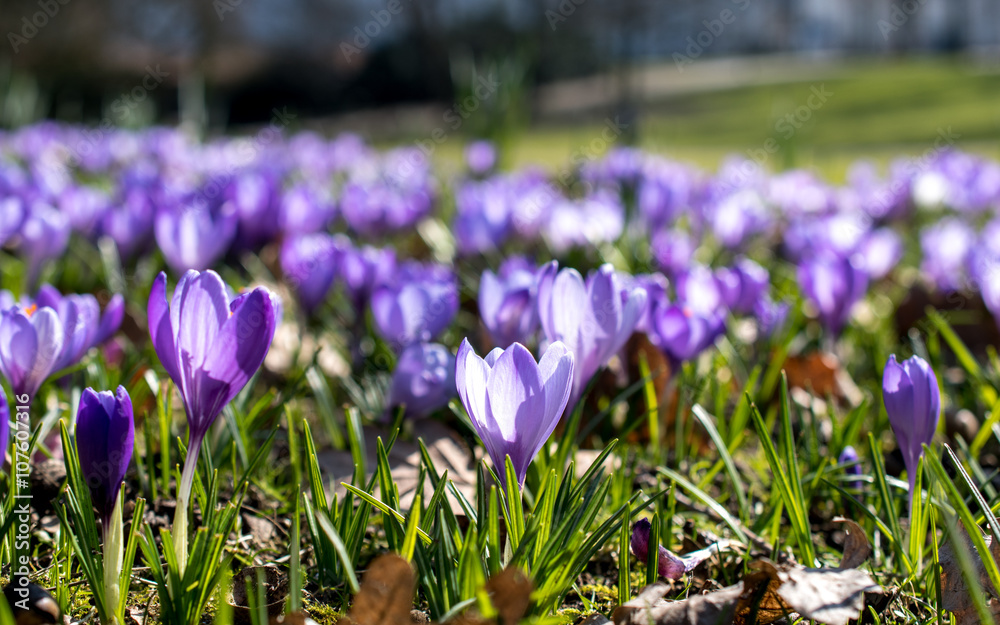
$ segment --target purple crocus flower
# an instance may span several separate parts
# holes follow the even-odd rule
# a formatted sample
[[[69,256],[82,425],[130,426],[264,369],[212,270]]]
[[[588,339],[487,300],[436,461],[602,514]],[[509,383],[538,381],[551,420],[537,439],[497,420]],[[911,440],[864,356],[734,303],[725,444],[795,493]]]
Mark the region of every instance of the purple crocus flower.
[[[522,344],[515,343],[505,350],[493,349],[484,360],[476,354],[468,340],[464,339],[457,353],[455,379],[458,393],[501,479],[505,474],[505,458],[510,456],[519,484],[522,488],[530,464],[556,427],[570,399],[574,376],[574,355],[559,341],[551,343],[538,363]]]
[[[13,236],[19,232],[25,217],[25,213],[24,204],[21,198],[14,196],[11,196],[0,199],[0,247],[6,244]]]
[[[63,348],[54,370],[64,369],[80,361],[88,350],[103,343],[116,333],[124,319],[124,298],[119,294],[113,295],[102,317],[96,297],[88,294],[63,296],[52,285],[44,284],[40,289],[35,301],[38,306],[51,308],[56,311],[63,326],[64,334]]]
[[[864,269],[852,259],[828,254],[821,254],[804,260],[800,265],[798,271],[798,280],[804,294],[816,304],[821,322],[831,335],[838,335],[849,318],[853,305],[865,296],[868,285],[868,276]]]
[[[64,345],[64,330],[56,311],[47,307],[42,308],[32,305],[25,309],[14,307],[0,313],[0,370],[11,385],[15,396],[27,395],[33,398],[42,384],[55,369]]]
[[[288,234],[306,234],[323,230],[333,218],[335,213],[335,205],[326,192],[310,182],[302,181],[291,186],[281,194],[279,206],[279,220],[281,230]]]
[[[65,216],[47,205],[35,204],[31,209],[21,228],[21,247],[29,265],[27,282],[33,289],[41,273],[44,263],[61,257],[65,251],[70,238],[70,225]]]
[[[838,459],[838,464],[843,465],[852,465],[845,468],[845,473],[849,475],[858,476],[862,475],[862,469],[859,460],[860,460],[857,452],[853,446],[847,445],[843,449]],[[847,485],[856,490],[860,490],[863,483],[860,481],[851,481]]]
[[[562,342],[574,355],[575,361],[573,389],[570,399],[571,409],[579,401],[588,382],[629,339],[645,310],[647,295],[643,287],[623,285],[610,264],[606,264],[590,274],[585,283],[579,272],[569,267],[558,272],[551,270],[542,274],[538,288],[538,308],[542,327],[548,342]]]
[[[697,243],[692,236],[682,230],[663,230],[656,233],[652,238],[651,245],[654,258],[663,270],[673,275],[679,274],[689,267],[697,247]]]
[[[922,255],[921,270],[928,275],[938,288],[945,291],[954,291],[963,287],[968,257],[976,242],[975,234],[969,225],[958,218],[952,217],[943,219],[921,231],[920,236]]]
[[[391,282],[397,273],[396,252],[391,247],[379,248],[368,246],[357,248],[351,245],[349,241],[337,241],[341,248],[340,262],[338,271],[345,288],[354,305],[356,314],[363,315],[373,292],[379,287]]]
[[[230,182],[226,190],[228,198],[235,208],[238,216],[238,228],[236,239],[241,248],[254,249],[274,238],[278,231],[279,223],[279,213],[276,207],[276,184],[274,177],[262,171],[244,171],[237,174]]]
[[[397,406],[405,405],[407,416],[424,417],[445,406],[456,393],[455,380],[455,358],[445,346],[434,343],[417,343],[406,348],[400,356],[394,372],[387,405],[390,409]]]
[[[239,393],[263,362],[273,338],[276,320],[273,296],[267,289],[260,287],[231,300],[226,286],[219,275],[212,271],[199,272],[189,271],[179,281],[169,304],[166,295],[167,277],[162,271],[156,279],[150,295],[148,313],[149,329],[156,352],[165,369],[182,394],[189,424],[191,441],[198,443],[225,406]]]
[[[754,311],[761,299],[766,296],[769,280],[769,275],[766,269],[750,259],[740,258],[732,269],[724,268],[716,271],[716,277],[725,305],[735,312],[740,313],[749,313]]]
[[[91,388],[85,389],[81,397],[76,426],[76,442],[82,474],[90,489],[92,501],[101,516],[103,532],[107,532],[110,519],[118,498],[119,492],[133,453],[134,432],[133,408],[129,395],[123,386],[119,386],[115,393],[108,391],[97,393]]]
[[[931,443],[940,417],[940,393],[936,377],[930,365],[920,357],[915,355],[901,363],[897,363],[895,355],[891,355],[885,367],[883,377],[883,401],[900,450],[902,454],[909,480],[911,509],[914,494],[917,466],[923,452],[922,445]]]
[[[478,300],[481,318],[495,344],[505,346],[515,342],[528,343],[538,327],[538,316],[536,303],[538,284],[543,273],[556,271],[557,265],[554,261],[539,269],[527,267],[523,258],[513,256],[500,266],[499,277],[490,270],[485,270],[481,278]]]
[[[859,248],[859,254],[865,269],[872,281],[878,280],[886,276],[896,265],[903,256],[903,243],[901,237],[890,228],[884,227],[869,232],[865,237]]]
[[[276,296],[262,286],[230,300],[228,289],[219,275],[211,271],[189,271],[179,280],[169,305],[166,294],[167,278],[162,271],[154,282],[148,304],[148,321],[151,338],[159,359],[181,394],[189,425],[188,451],[179,485],[173,531],[178,561],[187,562],[187,509],[201,445],[208,430],[227,404],[244,388],[263,362],[273,339],[277,321],[275,307]]]
[[[764,296],[757,303],[753,311],[761,334],[768,337],[773,336],[776,332],[782,328],[787,320],[790,309],[790,305],[787,301],[775,302],[768,296]]]
[[[630,544],[631,553],[641,562],[645,563],[648,557],[649,543],[651,531],[651,522],[647,519],[640,519],[633,526]],[[658,544],[658,574],[662,577],[673,580],[680,579],[687,570],[684,561],[661,545]]]
[[[189,270],[203,270],[212,266],[227,252],[235,237],[238,223],[238,217],[232,204],[226,203],[210,208],[204,202],[181,207],[169,208],[161,208],[157,215],[155,223],[155,234],[157,243],[170,267],[179,273]]]
[[[371,307],[376,326],[382,337],[398,352],[412,343],[431,341],[450,325],[459,308],[458,292],[454,275],[443,267],[425,267],[415,263],[411,263],[402,267],[394,283],[378,288],[372,296]]]
[[[497,150],[495,145],[491,141],[483,140],[479,140],[471,143],[465,148],[464,154],[466,163],[472,173],[482,176],[488,173],[496,166],[497,160]]]
[[[339,251],[335,238],[327,233],[314,233],[286,239],[282,247],[280,257],[281,267],[286,279],[295,290],[305,312],[310,315],[322,304],[330,290],[338,269]]]
[[[511,204],[509,197],[511,190],[507,181],[501,178],[492,178],[487,180],[464,182],[455,192],[456,213],[453,229],[458,249],[461,254],[480,253],[495,250],[505,242],[511,229]]]
[[[725,315],[722,311],[708,312],[696,312],[686,306],[672,304],[659,309],[654,317],[655,326],[649,336],[652,343],[662,351],[670,363],[671,376],[678,371],[680,363],[694,359],[704,350],[715,342],[725,331]]]

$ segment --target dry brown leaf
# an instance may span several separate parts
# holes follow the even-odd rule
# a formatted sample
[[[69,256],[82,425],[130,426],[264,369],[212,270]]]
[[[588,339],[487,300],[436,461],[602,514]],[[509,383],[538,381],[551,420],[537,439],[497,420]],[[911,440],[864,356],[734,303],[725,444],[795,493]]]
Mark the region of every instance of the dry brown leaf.
[[[416,588],[416,576],[409,562],[398,555],[389,553],[381,555],[372,562],[364,575],[360,590],[355,599],[346,622],[355,625],[410,625],[410,615],[413,598]]]
[[[476,494],[476,483],[477,475],[473,456],[455,432],[438,422],[431,420],[423,420],[415,424],[415,435],[423,440],[438,472],[448,471],[448,477],[469,501],[474,501]],[[403,510],[409,510],[417,487],[421,457],[419,444],[397,439],[388,457],[392,476],[399,489],[400,505]],[[332,491],[341,499],[347,492],[341,483],[350,483],[354,473],[354,463],[349,451],[326,450],[318,452],[318,460],[325,482],[334,484]],[[384,443],[389,439],[388,432],[382,432],[373,428],[364,428],[368,465],[368,478],[373,474],[376,460],[377,437],[381,436]],[[456,515],[464,515],[464,511],[449,490],[447,498]],[[425,501],[433,491],[433,487],[428,477],[424,485]]]
[[[500,625],[517,625],[526,613],[531,602],[532,583],[524,573],[516,568],[507,568],[489,580],[485,587],[490,597],[494,607],[498,612]]]
[[[779,571],[779,577],[782,582],[777,591],[778,595],[796,612],[802,616],[829,625],[846,625],[851,619],[857,619],[864,606],[865,592],[880,592],[881,588],[871,579],[867,572],[857,569],[811,569],[795,568],[788,571]]]
[[[981,589],[979,592],[987,591],[993,587],[982,561],[977,555],[963,524],[958,524],[956,534],[953,539],[944,541],[939,552],[939,561],[941,568],[941,581],[942,607],[955,615],[957,625],[971,625],[980,623],[980,619],[974,605],[962,575],[957,555],[952,540],[961,540],[970,554]],[[987,596],[987,605],[994,616],[994,622],[1000,623],[1000,602],[994,597]],[[994,560],[998,560],[998,551],[1000,551],[1000,541],[994,541],[991,536],[985,536],[984,539]]]
[[[859,405],[864,398],[863,394],[840,363],[839,359],[831,353],[818,351],[796,356],[789,356],[783,365],[790,389],[796,387],[809,390],[817,397],[824,398],[830,396],[847,401],[852,406]]]
[[[703,595],[697,595],[681,601],[669,602],[662,599],[663,595],[670,590],[670,586],[660,583],[647,586],[636,598],[616,608],[612,616],[614,625],[704,625],[733,622],[736,606],[743,588],[742,583]]]
[[[864,531],[855,521],[842,517],[837,517],[833,519],[836,522],[845,523],[847,535],[845,542],[843,555],[839,568],[844,569],[856,568],[862,564],[870,555],[872,551],[872,547]]]
[[[616,609],[612,617],[616,625],[713,625],[723,623],[768,625],[794,613],[828,625],[845,625],[852,618],[856,619],[863,608],[865,592],[882,592],[866,573],[857,569],[808,569],[798,566],[779,568],[767,560],[759,560],[751,564],[753,571],[740,583],[708,594],[693,596],[681,601],[672,602],[664,601],[662,596],[670,589],[665,584],[648,586],[639,596]]]

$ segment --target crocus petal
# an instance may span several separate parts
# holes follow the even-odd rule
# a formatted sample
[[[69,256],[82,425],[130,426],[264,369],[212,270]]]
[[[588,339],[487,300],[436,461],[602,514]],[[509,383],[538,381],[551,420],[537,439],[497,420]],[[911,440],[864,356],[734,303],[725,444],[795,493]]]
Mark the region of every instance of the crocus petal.
[[[199,388],[202,415],[212,420],[240,392],[264,361],[275,332],[275,316],[272,300],[264,289],[255,289],[240,301],[215,337],[204,364],[204,378]]]
[[[96,334],[93,339],[93,345],[101,345],[111,338],[119,329],[124,319],[125,309],[124,297],[120,294],[115,294],[108,303],[102,317]]]
[[[171,321],[171,311],[168,306],[166,295],[166,274],[161,272],[154,281],[148,304],[148,323],[150,335],[157,355],[168,374],[175,383],[179,384],[180,380],[174,334]]]
[[[37,339],[37,351],[35,355],[34,363],[29,374],[26,392],[30,395],[34,396],[45,380],[53,371],[62,352],[64,337],[62,325],[55,311],[49,308],[43,308],[35,312],[31,318],[31,324],[34,328]]]

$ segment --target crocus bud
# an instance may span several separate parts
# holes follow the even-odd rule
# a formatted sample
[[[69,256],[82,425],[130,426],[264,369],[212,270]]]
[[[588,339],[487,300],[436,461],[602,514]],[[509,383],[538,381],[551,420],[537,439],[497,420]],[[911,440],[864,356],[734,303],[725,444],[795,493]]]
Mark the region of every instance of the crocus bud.
[[[499,276],[488,270],[484,271],[480,283],[478,302],[481,318],[495,344],[504,348],[514,342],[528,343],[538,327],[538,316],[536,302],[539,277],[547,267],[537,270],[517,265],[519,257],[512,257],[501,266]]]
[[[865,295],[868,285],[868,277],[866,271],[851,259],[828,254],[808,258],[799,266],[798,280],[804,294],[815,303],[822,323],[827,331],[833,335],[837,335],[848,321],[853,305]]]
[[[907,471],[910,489],[910,504],[912,508],[918,462],[923,452],[922,444],[930,444],[937,427],[940,415],[940,394],[935,374],[929,364],[917,355],[897,364],[895,355],[891,355],[884,369],[883,382],[883,401]]]
[[[658,572],[660,576],[673,580],[681,578],[686,571],[685,562],[661,545],[657,545],[658,549]],[[651,524],[648,519],[641,519],[634,524],[630,544],[633,555],[641,562],[647,562]]]
[[[117,501],[121,485],[132,457],[134,440],[133,410],[130,398],[124,387],[119,386],[116,393],[106,391],[98,393],[90,388],[85,389],[81,398],[76,427],[76,443],[82,473],[90,489],[92,500],[106,526]]]
[[[862,470],[857,452],[853,446],[848,445],[844,447],[838,459],[838,464],[843,465],[852,465],[845,467],[845,473],[849,475],[859,476],[862,474]],[[861,481],[850,481],[847,486],[855,489],[859,489],[863,486]]]

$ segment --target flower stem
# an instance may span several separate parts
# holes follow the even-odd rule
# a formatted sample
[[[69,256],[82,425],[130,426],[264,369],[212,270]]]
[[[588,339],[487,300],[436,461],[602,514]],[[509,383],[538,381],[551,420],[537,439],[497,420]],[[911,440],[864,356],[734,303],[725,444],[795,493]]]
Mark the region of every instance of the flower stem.
[[[188,453],[185,462],[178,490],[177,500],[172,531],[175,550],[175,555],[179,569],[179,574],[183,576],[187,561],[188,513],[191,492],[201,446],[202,437],[189,439]]]
[[[124,550],[122,509],[123,505],[123,492],[120,491],[110,518],[102,519],[105,607],[111,618],[111,623],[117,624],[121,622],[119,613],[120,595],[120,581],[119,576],[123,566]]]

